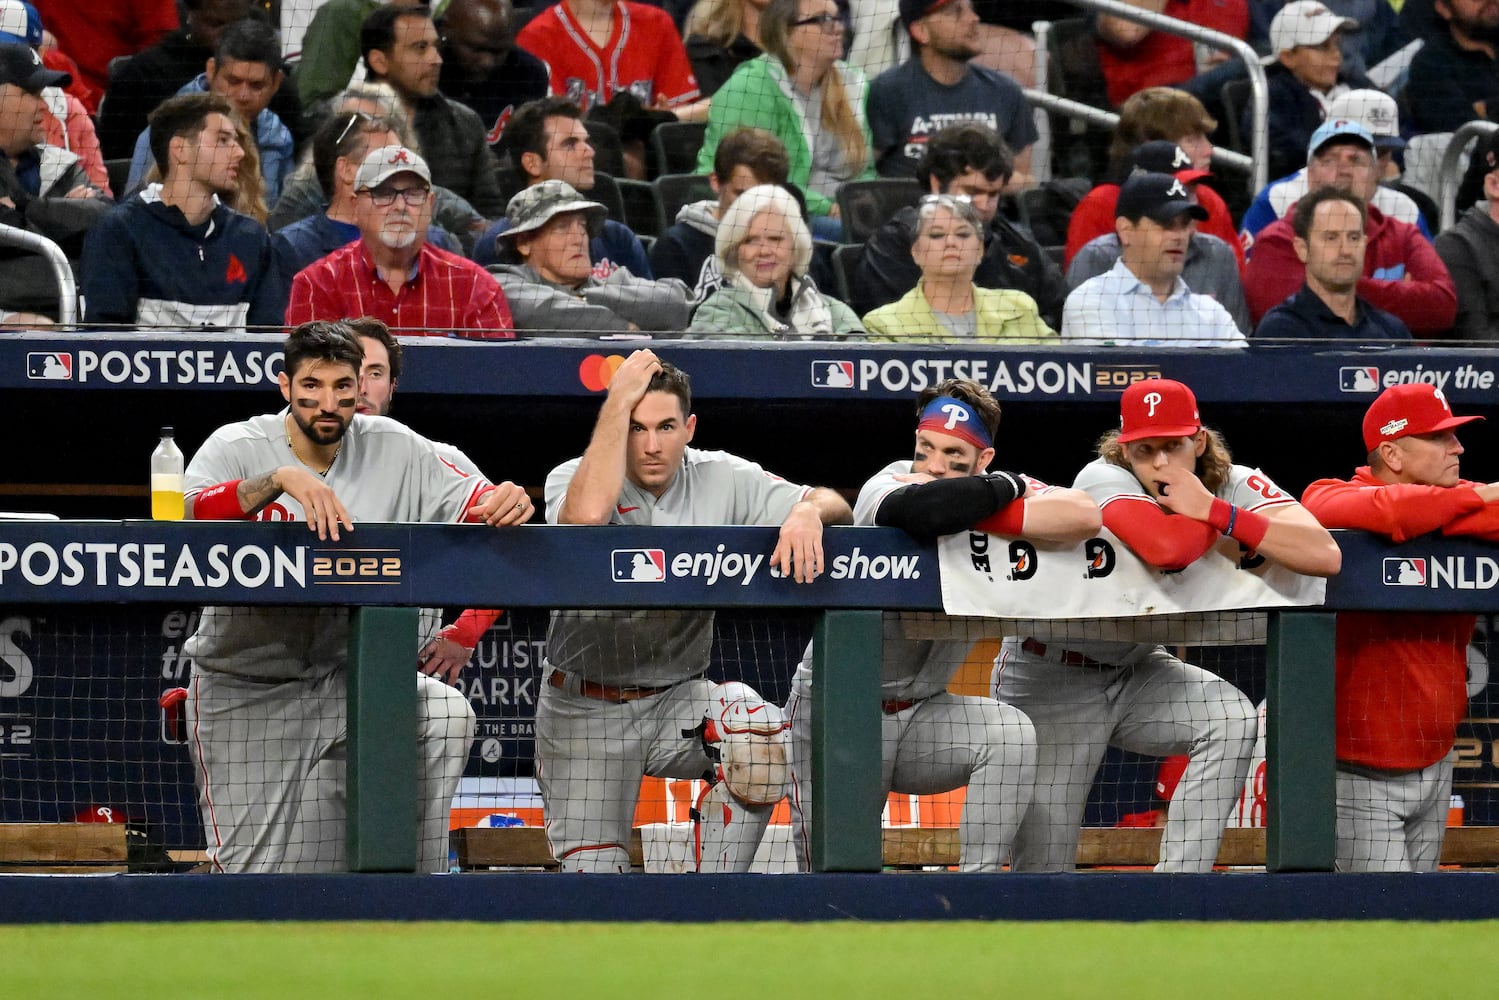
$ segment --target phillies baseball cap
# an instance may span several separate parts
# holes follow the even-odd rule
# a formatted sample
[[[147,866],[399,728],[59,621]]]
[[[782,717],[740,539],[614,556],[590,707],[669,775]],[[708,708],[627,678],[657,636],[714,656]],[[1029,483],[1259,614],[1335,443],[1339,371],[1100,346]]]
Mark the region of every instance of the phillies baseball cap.
[[[1270,54],[1261,60],[1264,65],[1271,65],[1278,61],[1278,54],[1304,45],[1320,45],[1335,33],[1361,30],[1357,20],[1336,14],[1318,0],[1295,0],[1283,6],[1273,19],[1269,30]]]
[[[909,29],[912,24],[939,9],[946,6],[955,0],[900,0],[898,8],[900,21],[905,28]]]
[[[1341,141],[1365,146],[1373,154],[1378,153],[1374,137],[1369,130],[1360,122],[1350,118],[1333,118],[1329,117],[1315,130],[1309,143],[1307,157],[1309,163],[1326,146],[1336,141]]]
[[[1121,186],[1115,208],[1115,218],[1124,218],[1135,222],[1145,216],[1160,224],[1166,225],[1185,213],[1200,221],[1208,220],[1208,212],[1200,206],[1192,203],[1184,182],[1171,174],[1145,172],[1128,177]]]
[[[1123,392],[1121,399],[1121,429],[1117,439],[1121,444],[1152,437],[1182,437],[1194,435],[1202,428],[1195,396],[1190,388],[1178,381],[1158,378],[1136,381]]]
[[[431,173],[426,163],[418,154],[403,146],[386,146],[369,151],[357,171],[354,185],[356,191],[376,188],[390,178],[401,173],[413,173],[431,186]]]
[[[1450,429],[1485,418],[1478,416],[1456,417],[1452,412],[1445,397],[1440,390],[1428,383],[1395,385],[1385,390],[1370,406],[1363,419],[1362,432],[1367,451],[1373,452],[1380,443],[1414,435],[1433,433]]]
[[[1174,142],[1167,140],[1155,140],[1137,145],[1130,151],[1123,164],[1123,176],[1127,178],[1137,173],[1154,173],[1171,175],[1187,184],[1212,176],[1211,172],[1194,168],[1190,156]]]
[[[38,94],[45,86],[68,86],[73,81],[69,73],[47,69],[36,51],[24,43],[0,43],[0,85],[12,84],[31,94]]]
[[[1403,149],[1408,145],[1400,134],[1398,107],[1394,98],[1380,91],[1368,88],[1345,92],[1330,103],[1328,111],[1328,119],[1349,119],[1359,122],[1370,132],[1377,150]]]
[[[37,11],[32,5],[21,0],[0,0],[0,43],[16,43],[25,44],[34,48],[41,45],[43,38],[43,29],[41,20]]]

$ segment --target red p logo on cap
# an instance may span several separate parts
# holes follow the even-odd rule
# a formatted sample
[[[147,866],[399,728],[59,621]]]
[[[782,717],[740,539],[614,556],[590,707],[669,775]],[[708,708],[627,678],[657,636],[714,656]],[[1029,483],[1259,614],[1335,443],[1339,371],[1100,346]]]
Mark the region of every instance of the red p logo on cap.
[[[1121,430],[1117,440],[1121,443],[1152,437],[1183,437],[1195,434],[1202,428],[1195,396],[1186,384],[1170,379],[1146,379],[1132,384],[1121,396]]]

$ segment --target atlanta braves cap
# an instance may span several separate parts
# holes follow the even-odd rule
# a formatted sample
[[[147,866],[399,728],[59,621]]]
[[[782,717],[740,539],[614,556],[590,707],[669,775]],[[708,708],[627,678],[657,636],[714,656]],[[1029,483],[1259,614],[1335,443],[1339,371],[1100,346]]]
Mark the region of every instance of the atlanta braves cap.
[[[1484,419],[1481,415],[1458,417],[1453,414],[1445,397],[1439,389],[1429,384],[1398,384],[1387,389],[1371,404],[1363,420],[1362,429],[1366,450],[1372,452],[1379,444],[1408,436],[1434,433]]]
[[[1190,156],[1174,142],[1167,140],[1155,140],[1137,145],[1130,151],[1123,164],[1123,176],[1127,178],[1137,173],[1155,173],[1171,175],[1187,184],[1212,176],[1211,171],[1194,169]]]
[[[1184,182],[1169,174],[1147,172],[1134,175],[1126,179],[1121,186],[1116,204],[1115,217],[1136,221],[1145,216],[1162,225],[1168,224],[1183,214],[1189,214],[1198,221],[1205,221],[1208,217],[1206,210],[1192,203]]]
[[[354,185],[356,191],[376,188],[390,178],[400,173],[414,173],[430,186],[431,176],[427,163],[417,154],[404,146],[386,146],[369,151],[357,171]]]
[[[908,29],[915,22],[954,1],[955,0],[900,0],[898,7],[900,22]]]
[[[47,69],[35,50],[23,43],[0,44],[0,85],[12,84],[31,94],[37,94],[46,86],[68,86],[72,80],[70,73]]]
[[[1166,379],[1147,379],[1133,383],[1121,396],[1121,429],[1117,440],[1121,443],[1152,437],[1183,437],[1195,434],[1202,428],[1195,396],[1190,388],[1178,381]]]

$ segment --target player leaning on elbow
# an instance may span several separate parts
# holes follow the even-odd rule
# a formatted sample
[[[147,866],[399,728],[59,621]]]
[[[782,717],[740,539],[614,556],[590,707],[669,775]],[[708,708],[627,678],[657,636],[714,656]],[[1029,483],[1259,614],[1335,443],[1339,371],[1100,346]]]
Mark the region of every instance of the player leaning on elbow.
[[[1188,754],[1188,764],[1168,810],[1157,871],[1211,871],[1226,821],[1243,788],[1257,731],[1257,710],[1237,688],[1216,675],[1180,660],[1160,645],[1084,638],[1057,622],[1057,634],[1007,638],[995,663],[995,697],[1025,711],[1035,725],[1038,749],[1035,797],[1016,838],[1013,867],[1017,870],[1064,871],[1074,868],[1084,807],[1107,746],[1152,755]],[[1340,570],[1341,554],[1329,533],[1307,511],[1258,470],[1233,464],[1223,437],[1202,425],[1193,392],[1179,381],[1152,379],[1135,383],[1121,395],[1121,427],[1099,440],[1099,457],[1080,472],[1074,484],[1100,504],[1104,524],[1142,561],[1164,570],[1181,569],[1214,551],[1227,535],[1242,548],[1305,575],[1330,576]]]
[[[1002,872],[1016,831],[1031,799],[1035,767],[1035,733],[1023,712],[987,697],[963,697],[947,693],[948,682],[964,661],[971,643],[964,640],[905,640],[899,615],[886,615],[881,665],[883,793],[927,794],[968,787],[959,830],[961,871]],[[855,524],[898,527],[922,539],[974,529],[1056,543],[1077,544],[1098,532],[1101,514],[1092,499],[1079,490],[1053,487],[1020,474],[988,470],[995,458],[994,437],[1000,421],[1000,406],[985,388],[970,380],[951,379],[923,391],[918,398],[913,458],[893,462],[862,486],[855,508]],[[812,649],[810,645],[794,676],[787,711],[793,730],[793,831],[800,867],[810,867],[811,779],[811,725]]]
[[[1341,612],[1337,615],[1335,664],[1337,869],[1347,871],[1435,871],[1440,857],[1453,777],[1452,747],[1467,707],[1467,648],[1473,634],[1475,615],[1458,613]],[[1310,485],[1302,498],[1310,510],[1328,527],[1367,530],[1399,543],[1432,532],[1499,542],[1499,483],[1485,484],[1461,479],[1457,427],[1482,417],[1455,417],[1441,391],[1429,385],[1409,384],[1388,388],[1370,405],[1361,426],[1369,464],[1357,469],[1352,480],[1323,479]]]

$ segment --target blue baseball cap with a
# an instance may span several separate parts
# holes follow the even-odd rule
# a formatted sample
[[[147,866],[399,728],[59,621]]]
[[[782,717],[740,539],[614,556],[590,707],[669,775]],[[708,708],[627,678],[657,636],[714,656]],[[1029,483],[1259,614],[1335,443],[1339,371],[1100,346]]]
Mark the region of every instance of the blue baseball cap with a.
[[[1352,141],[1367,147],[1371,154],[1376,154],[1376,143],[1373,135],[1362,123],[1348,118],[1330,118],[1322,123],[1313,134],[1308,147],[1308,162],[1320,152],[1323,147],[1337,139]]]
[[[29,45],[34,48],[41,45],[43,38],[43,27],[39,14],[34,6],[21,0],[0,0],[0,43],[17,43]]]

